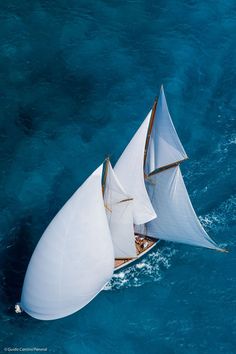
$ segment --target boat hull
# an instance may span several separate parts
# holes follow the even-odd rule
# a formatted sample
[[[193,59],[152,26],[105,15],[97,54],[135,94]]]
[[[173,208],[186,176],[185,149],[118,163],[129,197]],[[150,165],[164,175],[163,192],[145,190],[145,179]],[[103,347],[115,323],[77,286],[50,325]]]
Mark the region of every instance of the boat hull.
[[[121,259],[115,259],[115,272],[119,270],[132,264],[137,261],[150,251],[156,246],[159,241],[160,240],[156,239],[143,235],[137,235],[137,233],[135,237],[137,239],[136,240],[137,257],[133,258]]]

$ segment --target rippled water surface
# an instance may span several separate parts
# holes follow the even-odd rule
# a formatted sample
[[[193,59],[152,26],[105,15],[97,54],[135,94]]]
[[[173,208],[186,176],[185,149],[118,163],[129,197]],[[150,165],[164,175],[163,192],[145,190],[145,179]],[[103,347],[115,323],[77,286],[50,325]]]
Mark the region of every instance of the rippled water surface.
[[[125,354],[199,354],[236,353],[236,323],[235,188],[235,167],[234,162],[236,137],[235,124],[236,100],[236,1],[150,0],[119,1],[41,0],[11,0],[0,3],[0,160],[1,196],[0,200],[1,282],[1,347],[47,347],[49,352],[84,354],[120,353]],[[228,254],[162,242],[151,254],[132,267],[117,273],[101,294],[88,306],[74,315],[61,320],[41,322],[26,316],[15,316],[12,306],[19,300],[25,271],[31,254],[45,227],[70,195],[109,153],[114,163],[152,105],[162,83],[164,84],[171,113],[180,137],[191,159],[183,165],[184,177],[195,208],[210,235],[220,244],[231,250]]]

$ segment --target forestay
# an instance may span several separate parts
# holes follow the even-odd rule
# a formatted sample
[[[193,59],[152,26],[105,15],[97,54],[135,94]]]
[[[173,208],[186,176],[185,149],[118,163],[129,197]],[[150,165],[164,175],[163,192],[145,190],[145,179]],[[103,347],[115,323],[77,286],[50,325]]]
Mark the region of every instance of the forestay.
[[[186,159],[187,155],[180,141],[172,121],[168,108],[165,96],[163,87],[161,87],[160,96],[158,102],[153,125],[149,142],[146,161],[145,168],[145,172],[147,175],[157,169],[170,164]]]
[[[132,258],[137,256],[135,243],[133,221],[133,198],[129,194],[125,192],[113,170],[109,161],[108,163],[108,168],[105,186],[104,196],[104,200],[107,216],[112,238],[115,256],[115,258]]]
[[[160,239],[177,242],[214,249],[219,249],[212,239],[206,233],[197,217],[193,208],[185,186],[179,166],[165,170],[162,172],[149,177],[147,180],[147,186],[152,203],[157,213],[157,218],[145,225],[147,231],[147,235]]]
[[[104,206],[101,185],[102,166],[100,166],[84,183],[67,202],[54,218],[44,233],[37,246],[30,261],[25,278],[22,292],[21,303],[22,308],[32,317],[43,320],[51,320],[67,316],[77,311],[87,304],[97,295],[112,276],[114,267],[114,255],[112,242]]]
[[[150,111],[146,118],[128,145],[119,159],[114,168],[115,173],[124,189],[134,198],[134,223],[138,225],[149,221],[155,218],[156,215],[149,198],[146,189],[144,179],[143,165],[144,161],[144,152],[146,139],[151,113]]]

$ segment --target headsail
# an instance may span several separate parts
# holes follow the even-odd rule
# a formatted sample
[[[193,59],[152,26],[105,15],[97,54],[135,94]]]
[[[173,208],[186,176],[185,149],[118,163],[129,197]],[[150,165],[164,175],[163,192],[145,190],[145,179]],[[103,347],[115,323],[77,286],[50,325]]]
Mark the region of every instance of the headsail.
[[[137,256],[135,242],[133,220],[133,199],[130,195],[125,192],[113,170],[111,165],[109,161],[107,161],[107,170],[105,187],[104,192],[104,201],[109,225],[113,243],[114,248],[115,258],[132,258]]]
[[[179,166],[177,166],[153,175],[148,178],[146,183],[150,198],[157,213],[157,218],[154,220],[146,224],[146,230],[148,235],[160,239],[177,242],[219,250],[219,248],[215,243],[208,235],[200,223],[195,213],[186,189]]]
[[[162,167],[167,166],[186,159],[187,155],[180,141],[172,121],[168,108],[165,96],[163,87],[161,87],[160,95],[157,106],[155,116],[149,141],[148,145],[146,162],[145,167],[145,172],[147,175]]]
[[[104,206],[101,185],[102,166],[100,166],[72,196],[58,213],[45,231],[38,244],[29,263],[24,282],[21,300],[21,306],[32,317],[43,320],[50,320],[65,317],[81,309],[97,295],[112,276],[114,267],[114,255],[112,242]]]
[[[151,220],[155,218],[156,215],[149,198],[146,189],[144,179],[143,167],[144,157],[145,143],[150,119],[151,115],[151,110],[146,118],[128,145],[119,159],[114,168],[115,173],[124,189],[134,198],[134,224],[142,224]]]

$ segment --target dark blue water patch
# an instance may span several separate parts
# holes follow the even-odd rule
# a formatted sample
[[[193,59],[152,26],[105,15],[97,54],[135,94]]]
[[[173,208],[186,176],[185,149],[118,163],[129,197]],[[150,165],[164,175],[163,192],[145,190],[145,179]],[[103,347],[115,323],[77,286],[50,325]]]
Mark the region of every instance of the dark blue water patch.
[[[32,112],[30,112],[30,110],[25,107],[19,107],[18,117],[16,119],[16,123],[24,132],[24,133],[29,135],[32,134],[33,130],[33,121]]]
[[[11,308],[12,304],[19,299],[21,293],[21,289],[23,280],[23,274],[24,274],[32,252],[32,247],[30,247],[31,241],[30,224],[31,226],[32,221],[30,217],[21,220],[18,225],[15,226],[15,230],[8,235],[8,243],[4,245],[5,251],[2,262],[2,270],[4,282],[3,285],[3,292],[6,299],[6,303],[8,303],[8,308]],[[12,311],[8,314],[12,316]]]

